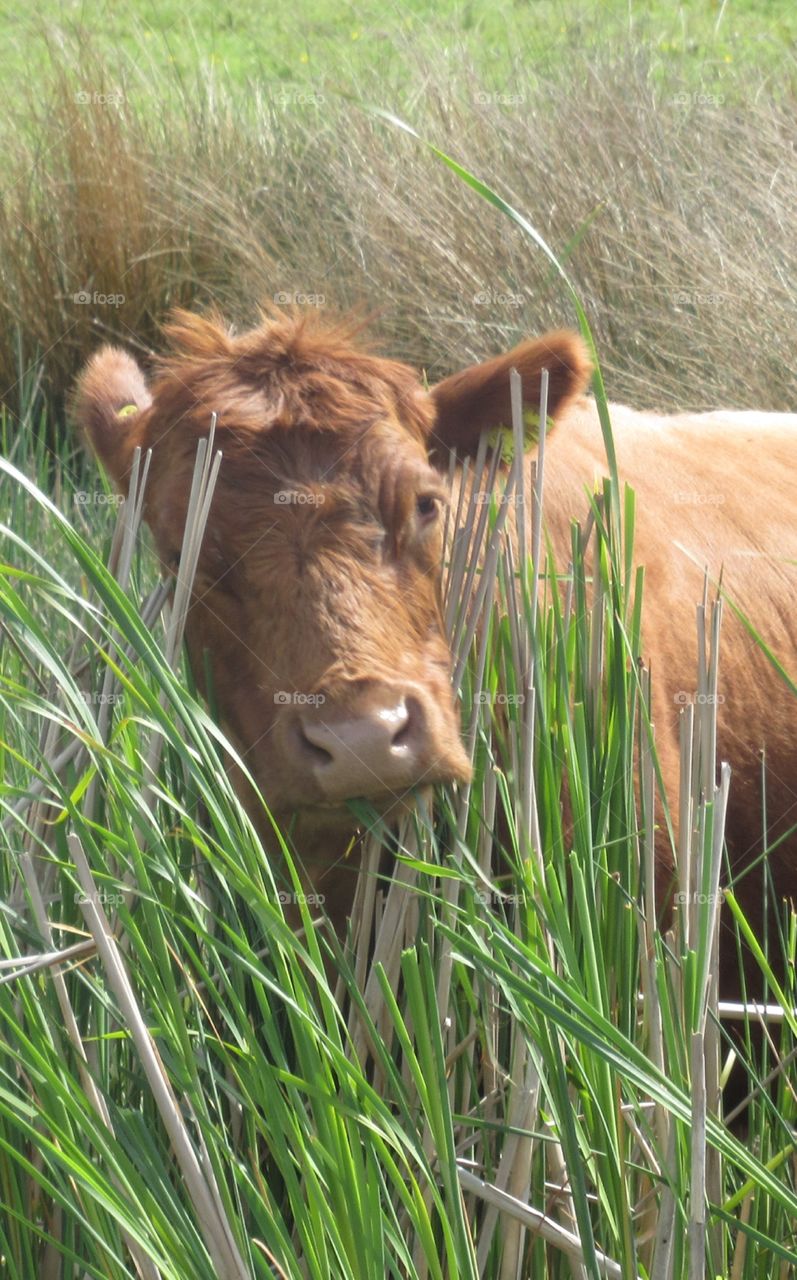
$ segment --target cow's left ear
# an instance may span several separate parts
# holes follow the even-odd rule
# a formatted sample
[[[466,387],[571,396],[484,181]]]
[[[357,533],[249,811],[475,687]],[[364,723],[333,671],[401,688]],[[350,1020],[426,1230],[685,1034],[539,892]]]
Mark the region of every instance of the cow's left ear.
[[[555,419],[563,413],[570,403],[585,392],[591,373],[591,363],[581,337],[571,331],[556,331],[535,340],[527,340],[506,354],[462,370],[432,387],[430,392],[436,413],[436,420],[429,439],[429,450],[432,461],[444,466],[449,452],[455,448],[459,456],[475,454],[482,433],[511,425],[510,372],[514,367],[521,376],[524,407],[538,413],[542,370],[547,369],[549,374],[548,417]]]

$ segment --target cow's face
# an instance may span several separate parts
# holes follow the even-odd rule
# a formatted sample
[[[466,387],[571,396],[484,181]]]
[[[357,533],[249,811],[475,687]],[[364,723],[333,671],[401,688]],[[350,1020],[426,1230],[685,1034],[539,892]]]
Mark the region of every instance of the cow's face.
[[[211,675],[214,700],[273,811],[340,809],[352,797],[368,797],[386,811],[421,784],[468,778],[439,603],[445,486],[436,465],[453,446],[472,451],[482,430],[509,420],[509,367],[520,363],[529,402],[538,394],[540,366],[552,364],[552,409],[583,389],[585,362],[577,339],[561,334],[449,379],[427,393],[412,369],[362,354],[340,333],[293,321],[268,322],[251,334],[232,339],[221,327],[183,314],[170,331],[176,354],[166,361],[149,394],[120,353],[100,352],[83,378],[77,407],[98,452],[123,488],[135,444],[153,447],[146,513],[164,567],[174,573],[180,550],[197,444],[217,414],[216,444],[223,456],[185,630],[193,670],[201,687]],[[127,398],[141,410],[118,416]]]
[[[192,667],[201,683],[209,664],[216,703],[273,809],[338,805],[354,795],[392,802],[417,784],[468,776],[450,684],[450,661],[439,609],[442,516],[447,496],[422,447],[387,412],[371,425],[347,433],[314,431],[299,425],[247,433],[225,425],[224,405],[220,404],[216,441],[224,454],[185,629]],[[173,565],[179,551],[195,451],[194,440],[175,438],[154,451],[147,514],[163,562]]]

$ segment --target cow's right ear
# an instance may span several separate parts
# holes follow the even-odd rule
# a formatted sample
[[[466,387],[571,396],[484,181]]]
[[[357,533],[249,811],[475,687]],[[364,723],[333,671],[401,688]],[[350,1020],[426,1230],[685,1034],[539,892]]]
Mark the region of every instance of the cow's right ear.
[[[90,359],[78,379],[72,403],[72,415],[115,485],[123,493],[127,492],[129,474],[135,448],[142,443],[147,410],[152,402],[143,373],[131,356],[119,348],[104,346]]]
[[[462,370],[432,387],[430,393],[435,411],[435,421],[429,441],[430,457],[439,465],[445,466],[449,452],[455,449],[459,456],[475,454],[482,433],[511,427],[510,371],[515,367],[520,375],[524,409],[538,413],[542,371],[547,368],[549,375],[548,416],[554,420],[585,392],[591,373],[591,365],[584,342],[578,334],[568,331],[555,331],[537,339],[525,341],[506,354]]]

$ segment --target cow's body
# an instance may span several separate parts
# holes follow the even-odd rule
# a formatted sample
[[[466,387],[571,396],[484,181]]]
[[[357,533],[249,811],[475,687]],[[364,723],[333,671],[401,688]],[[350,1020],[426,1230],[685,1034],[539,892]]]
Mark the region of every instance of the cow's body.
[[[570,520],[586,513],[586,492],[607,469],[595,405],[583,396],[590,368],[576,336],[555,333],[426,390],[408,367],[361,354],[349,336],[294,320],[272,321],[236,339],[216,324],[182,314],[171,333],[176,352],[149,390],[131,359],[107,347],[87,367],[78,389],[77,412],[102,460],[123,491],[135,444],[154,448],[146,515],[165,567],[172,569],[181,538],[195,444],[216,411],[223,464],[186,632],[193,666],[201,685],[207,650],[225,728],[244,755],[278,821],[295,820],[294,837],[309,879],[340,926],[353,896],[357,860],[344,857],[356,830],[345,800],[367,794],[385,813],[403,804],[417,785],[469,776],[448,681],[448,657],[437,598],[440,558],[440,472],[451,448],[473,453],[483,431],[509,421],[509,368],[519,367],[527,405],[537,409],[541,367],[551,369],[550,411],[555,421],[547,452],[545,517],[563,562],[569,557]],[[678,778],[677,720],[681,705],[696,689],[695,603],[702,597],[704,564],[748,617],[792,677],[797,676],[797,524],[793,509],[797,430],[796,416],[723,413],[664,417],[616,407],[612,417],[620,476],[637,490],[636,559],[646,566],[645,648],[654,668],[654,710],[663,777],[673,796]],[[797,821],[795,697],[729,609],[726,613],[720,671],[720,754],[735,768],[728,833],[734,859],[748,862],[762,845],[761,746],[767,750],[767,814],[771,836]],[[792,894],[797,870],[797,841],[791,836],[772,854],[779,893]],[[272,843],[271,825],[254,809],[265,841]]]
[[[675,818],[679,761],[679,718],[683,705],[696,697],[697,659],[696,605],[703,598],[705,569],[714,585],[721,579],[725,603],[720,650],[718,693],[718,758],[730,762],[733,770],[726,827],[732,873],[755,862],[763,847],[764,808],[762,798],[765,777],[768,844],[775,846],[769,861],[778,896],[797,898],[797,836],[786,833],[797,824],[797,698],[788,683],[797,681],[797,415],[723,411],[703,414],[657,415],[614,405],[610,412],[619,475],[636,494],[635,560],[644,566],[643,650],[653,672],[653,715],[659,759]],[[586,511],[585,488],[606,474],[605,452],[596,406],[587,399],[566,412],[547,441],[544,514],[561,562],[566,564],[570,545],[570,516]],[[737,888],[754,928],[762,929],[760,868]],[[743,613],[787,674],[779,673],[735,612]],[[729,955],[725,994],[735,994],[734,963]]]

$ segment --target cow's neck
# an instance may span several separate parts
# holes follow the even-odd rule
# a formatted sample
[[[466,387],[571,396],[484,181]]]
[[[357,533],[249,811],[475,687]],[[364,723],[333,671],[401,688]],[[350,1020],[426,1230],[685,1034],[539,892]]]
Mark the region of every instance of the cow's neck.
[[[293,814],[275,814],[275,819],[293,856],[302,884],[302,892],[307,893],[311,916],[319,916],[321,908],[328,915],[338,936],[344,937],[346,919],[351,913],[361,862],[362,834],[352,814],[347,811],[330,810]],[[263,814],[257,823],[264,846],[272,861],[278,880],[289,896],[285,904],[287,919],[296,926],[301,922],[298,904],[292,900],[295,891],[287,880],[281,847],[267,815]]]

